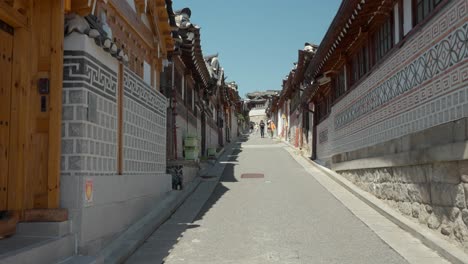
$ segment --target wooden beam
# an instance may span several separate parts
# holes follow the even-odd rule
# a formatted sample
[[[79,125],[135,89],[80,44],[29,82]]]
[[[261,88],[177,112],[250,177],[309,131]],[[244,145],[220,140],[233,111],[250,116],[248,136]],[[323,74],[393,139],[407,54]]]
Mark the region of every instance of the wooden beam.
[[[49,144],[48,167],[48,182],[47,186],[48,194],[47,208],[59,208],[60,195],[59,191],[60,185],[60,173],[61,151],[61,133],[62,111],[62,96],[63,74],[63,48],[64,8],[63,1],[59,1],[51,0],[51,32],[50,49],[51,53],[50,64],[50,85],[51,87],[49,113]]]
[[[0,1],[0,19],[2,20],[11,26],[15,28],[26,28],[28,25],[28,21],[27,17],[19,12],[11,6],[6,3],[7,2]]]
[[[66,209],[31,209],[29,210],[24,210],[21,217],[20,222],[60,222],[67,221],[68,219],[68,210]]]

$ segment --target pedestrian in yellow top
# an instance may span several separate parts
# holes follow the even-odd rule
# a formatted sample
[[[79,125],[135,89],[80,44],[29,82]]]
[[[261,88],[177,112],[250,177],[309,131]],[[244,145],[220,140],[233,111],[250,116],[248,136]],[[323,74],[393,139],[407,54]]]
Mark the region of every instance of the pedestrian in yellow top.
[[[270,135],[272,139],[274,135],[274,131],[276,130],[276,127],[273,121],[270,121]]]

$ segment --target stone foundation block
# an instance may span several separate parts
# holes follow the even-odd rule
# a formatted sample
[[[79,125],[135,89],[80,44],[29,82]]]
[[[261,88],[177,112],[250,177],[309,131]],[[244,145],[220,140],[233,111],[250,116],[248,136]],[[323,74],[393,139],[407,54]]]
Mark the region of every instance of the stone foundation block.
[[[431,179],[431,182],[442,183],[459,184],[461,180],[460,177],[459,169],[458,164],[457,162],[443,162],[441,163],[435,163],[433,166],[433,171]]]
[[[466,204],[464,190],[463,185],[459,184],[458,185],[443,183],[431,183],[431,190],[432,204],[440,206],[456,207],[461,208],[465,208]]]
[[[427,166],[417,166],[397,167],[392,169],[393,171],[393,181],[397,182],[408,183],[426,183],[428,178],[431,174],[431,169],[430,167],[426,165]]]
[[[431,202],[430,195],[430,189],[428,184],[407,184],[406,186],[408,191],[409,201],[414,202],[426,204],[428,204]]]

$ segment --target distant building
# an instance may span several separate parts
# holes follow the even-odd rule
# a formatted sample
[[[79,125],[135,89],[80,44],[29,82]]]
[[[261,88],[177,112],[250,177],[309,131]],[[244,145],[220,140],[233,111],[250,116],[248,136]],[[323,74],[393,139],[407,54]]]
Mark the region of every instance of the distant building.
[[[273,100],[273,98],[279,95],[280,91],[274,90],[268,90],[264,92],[253,92],[247,94],[247,99],[245,100],[245,104],[249,111],[249,116],[250,122],[259,123],[260,120],[267,121],[268,119],[267,110],[269,106]]]

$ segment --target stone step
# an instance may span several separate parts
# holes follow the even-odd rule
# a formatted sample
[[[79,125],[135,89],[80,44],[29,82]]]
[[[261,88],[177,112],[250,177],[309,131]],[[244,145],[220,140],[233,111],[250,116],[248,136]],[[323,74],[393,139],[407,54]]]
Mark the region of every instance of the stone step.
[[[66,259],[62,261],[57,263],[58,264],[100,264],[103,262],[99,262],[96,257],[92,256],[73,256],[71,257]]]
[[[4,249],[7,248],[0,255],[0,264],[47,264],[56,263],[69,257],[74,254],[74,237],[71,235],[55,238],[27,237],[16,235],[8,239],[2,241]]]
[[[41,222],[19,223],[17,226],[16,235],[21,236],[29,236],[52,237],[62,237],[70,234],[70,221],[65,221],[63,222]]]

